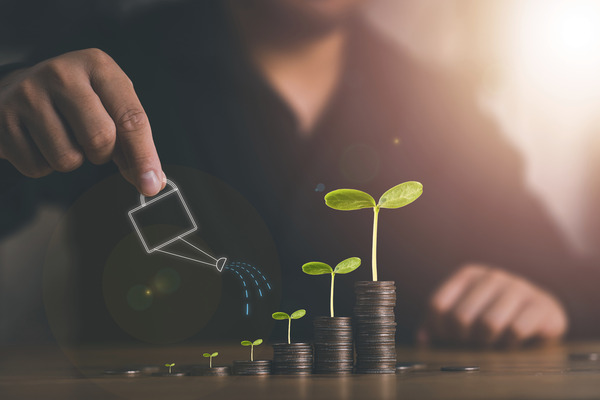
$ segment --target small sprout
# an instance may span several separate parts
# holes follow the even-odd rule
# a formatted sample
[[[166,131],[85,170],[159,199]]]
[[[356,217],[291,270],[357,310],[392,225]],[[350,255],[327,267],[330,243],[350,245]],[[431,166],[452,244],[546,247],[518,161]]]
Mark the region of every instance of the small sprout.
[[[173,373],[172,372],[172,367],[175,366],[175,363],[168,363],[164,364],[164,365],[169,368],[169,374]]]
[[[326,205],[333,209],[346,211],[367,208],[372,208],[374,212],[372,255],[372,269],[373,281],[378,281],[377,270],[377,235],[378,215],[381,208],[393,209],[403,207],[411,203],[420,197],[423,192],[423,185],[415,181],[408,181],[395,186],[384,193],[376,204],[373,197],[366,193],[355,189],[340,189],[330,192],[325,195],[325,199]]]
[[[276,312],[272,314],[272,318],[276,320],[288,320],[288,344],[291,344],[291,323],[292,319],[299,319],[306,315],[306,310],[302,309],[300,309],[289,315],[287,313],[281,312]]]
[[[212,358],[218,356],[219,353],[217,352],[213,352],[212,354],[210,353],[204,353],[202,357],[209,358],[209,368],[212,368]]]
[[[255,346],[257,346],[263,343],[263,340],[261,339],[257,339],[253,342],[246,340],[241,342],[241,345],[246,346],[251,346],[251,361],[254,361],[253,352],[254,345]]]
[[[361,263],[361,259],[357,257],[352,257],[342,261],[333,269],[327,264],[320,262],[310,262],[303,265],[302,268],[303,272],[310,275],[316,275],[331,274],[331,282],[330,305],[330,314],[333,319],[334,315],[334,278],[336,274],[346,274],[351,272],[358,268]]]

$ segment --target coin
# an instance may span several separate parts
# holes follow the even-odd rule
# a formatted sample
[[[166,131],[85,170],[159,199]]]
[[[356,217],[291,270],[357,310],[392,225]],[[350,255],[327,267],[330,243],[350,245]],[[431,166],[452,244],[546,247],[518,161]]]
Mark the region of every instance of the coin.
[[[230,367],[226,366],[216,366],[214,367],[195,367],[190,371],[190,375],[195,376],[225,376],[230,375]]]
[[[362,281],[355,284],[356,303],[354,308],[353,323],[355,330],[356,372],[369,374],[384,373],[396,373],[396,357],[395,342],[396,326],[394,309],[396,302],[396,289],[394,281]]]
[[[356,374],[395,374],[396,370],[393,368],[382,368],[366,369],[362,369],[357,367],[355,371]]]
[[[288,374],[292,375],[305,374],[309,374],[312,372],[313,362],[313,349],[311,343],[294,343],[290,344],[284,343],[273,344],[274,354],[272,368],[273,374]]]
[[[106,375],[115,376],[119,376],[132,377],[141,375],[141,370],[136,368],[118,368],[114,369],[108,369],[103,372]]]
[[[397,371],[412,370],[421,370],[426,368],[426,364],[418,362],[397,362],[396,367]]]
[[[187,374],[186,372],[178,371],[174,371],[170,373],[168,372],[160,372],[152,373],[152,376],[161,377],[180,377],[187,376]]]
[[[569,359],[573,361],[600,361],[600,353],[592,352],[588,353],[579,353],[571,354],[569,355]]]
[[[271,366],[272,364],[271,360],[257,360],[253,361],[234,361],[233,366],[233,371],[234,375],[267,375],[271,373]]]
[[[150,375],[153,373],[160,372],[161,370],[161,366],[159,365],[155,365],[149,364],[147,365],[137,365],[136,364],[135,369],[140,369],[143,374]]]
[[[355,287],[378,287],[395,286],[395,281],[359,281],[355,282]]]
[[[443,366],[442,368],[441,366],[441,371],[450,372],[468,372],[479,371],[479,366]]]

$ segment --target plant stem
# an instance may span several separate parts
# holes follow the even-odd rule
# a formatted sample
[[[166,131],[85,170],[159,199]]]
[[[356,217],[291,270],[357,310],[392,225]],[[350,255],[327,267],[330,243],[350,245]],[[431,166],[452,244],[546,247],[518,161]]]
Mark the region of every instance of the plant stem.
[[[330,306],[330,310],[331,318],[335,317],[334,316],[334,281],[335,273],[332,272],[331,275],[331,287]]]
[[[373,281],[378,281],[377,268],[377,235],[378,219],[379,207],[377,206],[373,208],[374,212],[373,234],[372,255],[372,271]]]
[[[251,361],[253,361],[253,345],[251,345]]]
[[[287,320],[289,320],[288,327],[288,344],[291,344],[291,317]]]
[[[212,368],[212,357],[213,356],[209,357],[209,368]]]

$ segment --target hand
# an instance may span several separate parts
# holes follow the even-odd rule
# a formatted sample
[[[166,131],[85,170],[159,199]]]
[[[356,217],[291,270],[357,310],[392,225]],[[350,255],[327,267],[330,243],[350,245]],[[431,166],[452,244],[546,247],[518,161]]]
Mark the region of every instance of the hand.
[[[86,158],[96,165],[114,160],[123,176],[142,193],[148,196],[154,195],[164,188],[166,181],[154,144],[148,119],[129,79],[109,55],[97,49],[88,49],[69,53],[42,62],[32,67],[14,72],[4,77],[0,82],[0,158],[6,159],[27,177],[42,177],[53,171],[68,172],[78,168]]]
[[[560,302],[549,293],[526,280],[504,270],[477,265],[469,265],[461,268],[446,281],[441,286],[431,297],[428,314],[423,325],[417,332],[417,339],[422,342],[434,341],[443,343],[474,344],[487,346],[502,345],[512,347],[535,341],[547,342],[560,339],[567,330],[568,323],[566,314]]]

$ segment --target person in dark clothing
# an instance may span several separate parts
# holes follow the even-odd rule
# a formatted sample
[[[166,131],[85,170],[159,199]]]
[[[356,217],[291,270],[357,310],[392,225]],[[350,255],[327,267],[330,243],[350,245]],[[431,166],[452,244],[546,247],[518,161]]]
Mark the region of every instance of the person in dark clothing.
[[[376,195],[407,179],[423,182],[424,196],[406,209],[382,216],[379,247],[382,280],[395,280],[399,288],[397,314],[400,338],[452,343],[521,344],[534,340],[551,341],[561,338],[568,329],[573,335],[596,334],[598,327],[587,322],[597,303],[594,291],[571,271],[580,263],[569,252],[547,214],[523,185],[522,160],[500,135],[496,126],[478,113],[474,92],[458,78],[419,63],[382,37],[362,19],[356,1],[187,1],[159,8],[121,23],[94,22],[57,46],[47,47],[27,66],[0,77],[0,151],[3,185],[1,199],[4,211],[2,229],[6,235],[27,218],[36,202],[51,200],[67,204],[100,178],[114,172],[113,164],[90,166],[114,161],[122,175],[142,193],[151,196],[164,189],[165,179],[161,164],[182,164],[207,172],[230,184],[255,206],[275,238],[283,268],[283,304],[302,303],[317,310],[321,306],[303,288],[313,283],[299,270],[302,264],[313,259],[334,262],[354,255],[369,260],[370,238],[368,213],[344,214],[325,208],[318,184],[330,190],[343,187],[357,188]],[[351,282],[340,282],[339,297],[350,299]],[[351,301],[339,305],[341,312],[350,315]],[[44,176],[54,171],[66,172],[79,168],[75,173]],[[356,275],[368,280],[366,267]]]

